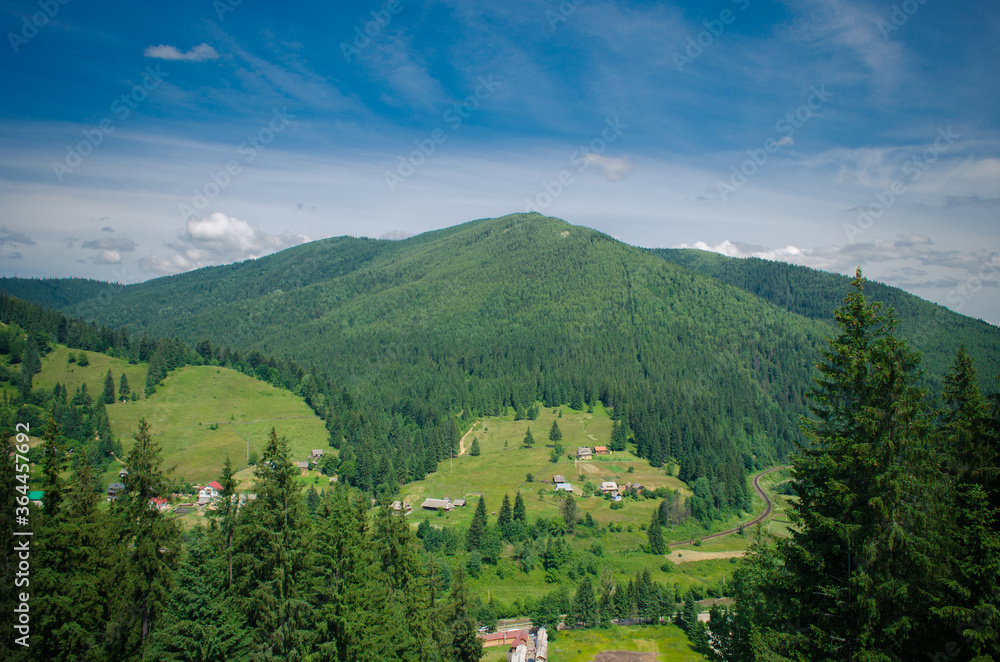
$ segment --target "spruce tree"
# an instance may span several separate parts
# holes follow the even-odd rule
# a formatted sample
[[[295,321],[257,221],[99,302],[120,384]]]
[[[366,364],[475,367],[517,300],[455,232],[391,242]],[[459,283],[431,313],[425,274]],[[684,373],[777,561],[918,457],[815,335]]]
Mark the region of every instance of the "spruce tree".
[[[562,440],[562,434],[560,429],[556,421],[554,420],[549,432],[549,440],[553,442],[557,442]]]
[[[955,521],[951,531],[952,572],[943,606],[935,610],[951,632],[961,633],[960,651],[954,659],[983,659],[1000,649],[1000,610],[996,601],[1000,591],[1000,469],[1000,438],[997,423],[979,389],[976,371],[963,345],[944,382],[943,408],[940,413],[942,446],[947,469],[953,480],[951,505],[945,513]]]
[[[481,452],[477,436],[473,438],[470,453],[471,456],[479,456]]]
[[[659,509],[653,511],[650,523],[647,529],[647,536],[650,548],[650,553],[656,555],[663,555],[666,551],[666,546],[663,533],[663,528],[660,519]]]
[[[103,397],[104,403],[108,405],[115,403],[115,384],[110,368],[106,375],[104,386]]]
[[[463,570],[459,567],[455,573],[449,598],[447,619],[449,639],[445,651],[448,658],[457,662],[478,662],[482,656],[482,641],[477,635],[476,622],[473,616],[468,593],[466,588]]]
[[[522,442],[525,448],[530,448],[533,446],[534,442],[530,427],[526,431],[525,435]]]
[[[480,549],[485,541],[487,526],[487,517],[484,497],[480,496],[473,519],[467,532],[466,547],[469,551]]]
[[[516,495],[512,513],[513,521],[520,522],[527,524],[525,503],[519,491]]]
[[[306,654],[309,612],[303,593],[309,551],[307,544],[308,517],[305,511],[300,487],[295,479],[299,473],[290,458],[287,440],[272,429],[260,463],[255,470],[256,496],[240,513],[234,537],[234,592],[241,611],[246,617],[251,656],[266,659],[302,660]]]
[[[927,625],[928,592],[933,590],[935,540],[920,506],[929,501],[925,488],[927,459],[923,455],[926,421],[918,379],[919,356],[894,335],[896,321],[892,312],[882,313],[880,304],[868,304],[863,293],[864,281],[859,268],[843,307],[834,313],[840,331],[825,350],[810,397],[811,418],[803,418],[803,430],[809,442],[794,459],[793,477],[800,500],[792,505],[795,525],[791,540],[780,547],[788,581],[787,592],[776,599],[776,609],[786,613],[786,643],[792,656],[808,659],[895,659],[921,655],[919,640]]]
[[[589,628],[596,627],[599,623],[599,618],[598,605],[590,578],[586,575],[579,583],[573,602],[572,620]]]
[[[118,659],[139,659],[144,657],[147,640],[166,610],[180,547],[179,531],[175,522],[166,518],[158,509],[150,507],[150,500],[166,494],[167,484],[160,467],[162,462],[160,446],[151,438],[148,424],[144,418],[139,421],[134,445],[126,460],[129,472],[125,479],[125,490],[114,503],[112,514],[116,521],[117,542],[120,549],[126,550],[116,571],[122,584],[115,619],[111,629],[110,655]]]
[[[119,381],[118,396],[121,400],[125,400],[129,397],[131,392],[128,382],[127,375],[123,372],[121,376]]]
[[[497,525],[503,535],[509,538],[511,526],[513,521],[513,515],[509,495],[505,494],[503,500],[498,516]]]
[[[572,532],[576,529],[578,515],[577,508],[574,497],[571,493],[567,493],[564,501],[561,506],[561,513],[568,531]]]

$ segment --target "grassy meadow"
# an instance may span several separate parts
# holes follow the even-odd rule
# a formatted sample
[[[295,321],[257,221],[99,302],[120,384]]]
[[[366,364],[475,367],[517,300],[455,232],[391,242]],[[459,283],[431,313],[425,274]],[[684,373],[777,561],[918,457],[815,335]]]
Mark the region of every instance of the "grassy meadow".
[[[175,467],[174,474],[194,483],[208,482],[219,477],[227,453],[236,469],[247,468],[247,442],[251,450],[261,455],[272,427],[288,439],[293,461],[307,459],[312,448],[322,448],[329,452],[328,436],[324,423],[298,396],[227,368],[204,366],[187,366],[171,373],[151,397],[134,402],[120,403],[108,407],[109,420],[126,453],[131,448],[140,417],[150,424],[151,433],[163,448],[164,468]]]
[[[704,660],[703,656],[693,650],[684,632],[675,625],[656,626],[645,625],[641,626],[618,626],[605,629],[588,629],[560,631],[549,645],[549,662],[591,662],[600,653],[607,651],[625,651],[651,654],[650,659],[659,662],[696,662]],[[481,659],[491,662],[500,658],[492,652]]]

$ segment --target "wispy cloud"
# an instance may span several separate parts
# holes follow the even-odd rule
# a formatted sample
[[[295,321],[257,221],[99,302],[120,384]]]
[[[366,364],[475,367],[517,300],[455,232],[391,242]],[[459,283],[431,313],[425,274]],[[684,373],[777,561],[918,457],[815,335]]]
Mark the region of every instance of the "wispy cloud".
[[[145,49],[144,54],[147,57],[171,61],[181,61],[198,62],[218,59],[219,55],[215,49],[206,43],[202,43],[192,48],[186,52],[182,52],[174,46],[170,45],[164,45],[150,46]]]
[[[0,226],[0,246],[7,244],[35,245],[35,241],[23,233],[15,230],[9,230],[7,226],[5,225]]]

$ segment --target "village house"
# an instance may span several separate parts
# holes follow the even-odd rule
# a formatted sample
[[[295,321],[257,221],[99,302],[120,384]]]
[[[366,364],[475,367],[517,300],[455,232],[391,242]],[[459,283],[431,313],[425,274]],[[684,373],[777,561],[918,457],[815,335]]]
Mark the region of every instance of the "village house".
[[[308,460],[304,460],[297,463],[297,467],[304,475],[309,469],[309,464],[310,464]]]
[[[156,497],[149,500],[150,508],[155,509],[161,512],[166,509],[169,504],[169,499],[161,497]]]
[[[208,504],[218,497],[221,490],[221,485],[215,481],[213,481],[205,486],[199,488],[198,501],[196,502],[200,505]]]
[[[618,494],[618,486],[616,482],[612,481],[605,481],[601,483],[599,488],[603,493],[607,495],[609,494],[613,496]]]
[[[323,457],[324,455],[324,450],[322,449],[312,449],[311,457],[317,460]]]
[[[408,515],[412,510],[411,505],[406,501],[401,501],[397,500],[392,503],[391,509],[396,512],[402,512]]]
[[[123,481],[128,474],[129,473],[127,469],[128,468],[122,468],[119,472],[119,478]]]
[[[596,446],[594,449],[594,453],[598,455],[604,455],[608,454],[608,448],[605,446]]]
[[[513,650],[520,645],[526,645],[529,639],[529,631],[525,629],[513,629],[499,632],[477,635],[482,639],[483,647],[486,648],[506,646]]]
[[[552,480],[552,482],[556,484],[563,483],[567,482],[564,476],[562,475],[553,475]]]
[[[462,498],[461,498],[454,500],[453,505],[455,507],[462,507],[466,506],[466,499]]]
[[[573,489],[570,483],[566,482],[561,482],[556,484],[555,491],[564,491],[568,493],[573,493]]]
[[[450,511],[455,507],[450,500],[446,498],[445,499],[427,498],[423,503],[421,507],[426,510],[439,510]]]
[[[592,458],[593,453],[591,447],[578,447],[577,452],[577,460],[588,460]]]
[[[124,483],[110,483],[107,489],[107,500],[112,501],[116,499],[126,489]]]

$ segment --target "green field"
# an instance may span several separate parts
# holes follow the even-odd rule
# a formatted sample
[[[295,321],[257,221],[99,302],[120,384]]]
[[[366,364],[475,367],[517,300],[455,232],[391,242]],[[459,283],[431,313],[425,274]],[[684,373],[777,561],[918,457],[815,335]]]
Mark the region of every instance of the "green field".
[[[203,366],[188,366],[172,372],[149,399],[107,406],[109,419],[126,452],[131,448],[140,417],[145,418],[150,425],[151,432],[163,450],[164,468],[176,467],[173,474],[192,482],[206,482],[218,478],[228,453],[236,470],[247,467],[248,438],[250,451],[262,452],[272,427],[288,439],[293,461],[307,459],[313,447],[330,451],[325,423],[298,396],[227,368]],[[210,424],[218,424],[218,429],[210,429]]]
[[[122,373],[126,374],[131,390],[142,397],[147,374],[147,363],[132,365],[126,361],[95,352],[85,352],[90,365],[82,367],[77,363],[69,363],[67,359],[70,352],[76,355],[82,354],[82,350],[73,350],[61,345],[56,345],[53,350],[41,359],[42,371],[34,377],[33,384],[34,388],[51,389],[58,382],[65,386],[70,398],[81,384],[86,383],[91,397],[97,397],[102,394],[107,373],[110,368],[115,383],[116,397]]]
[[[617,626],[606,629],[587,629],[560,631],[549,645],[549,661],[554,662],[590,662],[600,653],[606,651],[626,651],[657,654],[655,659],[659,662],[696,662],[706,659],[693,650],[684,632],[674,624],[660,626]],[[490,662],[501,659],[492,653],[482,658]]]

